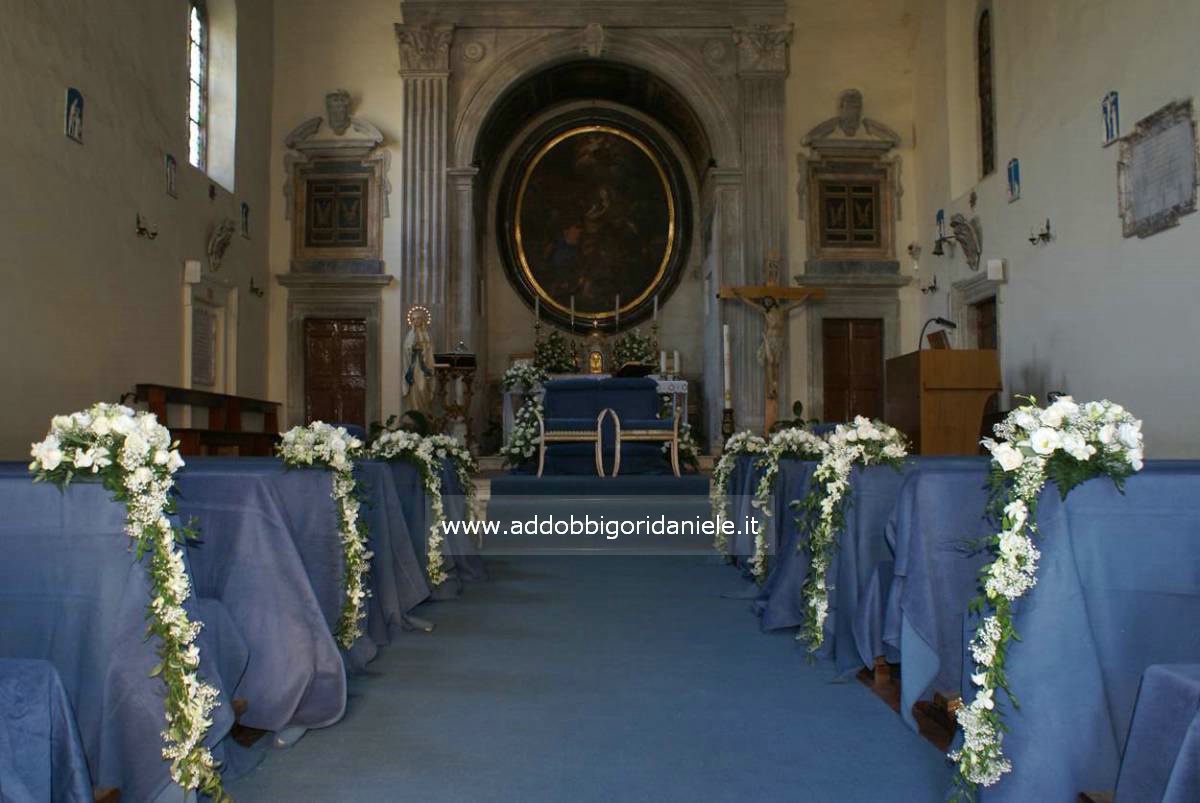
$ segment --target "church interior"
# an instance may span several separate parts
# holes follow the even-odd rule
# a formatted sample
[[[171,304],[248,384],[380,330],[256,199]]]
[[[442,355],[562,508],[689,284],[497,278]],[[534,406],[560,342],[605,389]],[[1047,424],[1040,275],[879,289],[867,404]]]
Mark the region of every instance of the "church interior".
[[[340,0],[0,0],[3,219],[0,428],[0,802],[740,800],[1191,803],[1200,799],[1200,368],[1200,255],[1199,4],[1192,0]]]

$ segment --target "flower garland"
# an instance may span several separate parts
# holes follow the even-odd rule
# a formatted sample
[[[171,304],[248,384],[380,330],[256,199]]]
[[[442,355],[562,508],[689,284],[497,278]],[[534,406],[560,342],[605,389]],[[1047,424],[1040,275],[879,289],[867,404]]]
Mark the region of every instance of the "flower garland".
[[[850,425],[839,425],[827,437],[827,449],[813,474],[812,489],[803,501],[792,504],[800,508],[809,527],[808,546],[811,561],[809,571],[801,589],[801,596],[805,617],[796,638],[807,642],[811,653],[823,646],[824,624],[828,614],[828,591],[826,575],[831,565],[839,537],[845,525],[846,494],[853,465],[891,465],[896,468],[907,454],[904,437],[899,431],[884,423],[857,416]],[[819,515],[814,525],[811,518],[815,511]]]
[[[384,460],[407,460],[418,468],[424,489],[429,497],[431,508],[431,520],[427,542],[427,562],[426,571],[430,584],[436,587],[447,579],[443,554],[445,513],[442,493],[440,457],[448,456],[446,448],[434,439],[446,436],[425,437],[413,432],[398,430],[384,432],[371,444],[370,453],[372,457]]]
[[[354,474],[354,460],[363,453],[363,443],[343,429],[316,420],[307,426],[296,426],[284,434],[276,450],[288,467],[325,467],[333,473],[332,496],[337,506],[339,521],[339,534],[344,557],[343,580],[345,592],[340,618],[335,634],[339,646],[348,650],[362,634],[360,622],[367,617],[366,600],[370,595],[369,582],[370,561],[374,554],[369,551],[366,526],[359,518],[361,490]]]
[[[957,719],[964,732],[964,746],[948,755],[957,765],[957,783],[961,794],[970,797],[975,785],[991,786],[1013,768],[1002,751],[1004,724],[995,693],[1001,688],[1014,706],[1018,705],[1006,680],[1005,661],[1010,642],[1017,637],[1012,621],[1012,604],[1034,587],[1040,554],[1032,538],[1037,534],[1036,513],[1039,494],[1048,480],[1056,484],[1063,499],[1079,483],[1098,476],[1109,476],[1121,489],[1124,479],[1143,468],[1142,424],[1122,407],[1107,400],[1080,405],[1068,396],[1060,397],[1044,410],[1031,398],[994,428],[999,441],[988,438],[982,442],[991,454],[992,511],[1001,523],[1001,531],[983,541],[994,557],[979,573],[983,594],[971,603],[971,609],[982,617],[969,646],[976,669],[970,678],[978,689],[973,700],[958,711]]]
[[[772,515],[769,504],[774,482],[778,474],[780,461],[786,458],[806,460],[821,460],[826,453],[827,447],[825,439],[804,428],[795,427],[779,430],[771,435],[763,454],[755,464],[763,470],[752,503],[766,518]],[[769,553],[766,527],[759,527],[754,540],[754,550],[750,563],[752,573],[759,585],[765,582],[769,569]]]
[[[763,438],[750,431],[743,431],[734,434],[726,441],[722,454],[714,468],[710,493],[710,502],[713,517],[717,524],[714,545],[714,549],[722,556],[728,555],[728,541],[722,524],[728,518],[729,496],[729,483],[740,455],[754,455],[764,453],[768,444]]]
[[[125,532],[134,540],[138,560],[149,554],[148,572],[153,596],[147,611],[150,633],[158,638],[159,663],[153,671],[166,685],[163,759],[170,760],[170,777],[185,790],[197,790],[218,802],[230,799],[223,789],[216,761],[203,741],[212,723],[210,715],[217,702],[218,691],[199,678],[200,655],[195,641],[203,623],[190,621],[184,605],[192,590],[180,547],[188,533],[175,529],[167,515],[175,510],[171,494],[176,470],[185,465],[167,431],[152,414],[136,412],[127,407],[103,403],[68,416],[56,416],[45,439],[32,445],[29,470],[36,473],[35,481],[49,481],[65,488],[75,476],[95,475],[127,510]]]
[[[455,473],[463,493],[466,513],[470,519],[475,520],[478,514],[476,488],[473,477],[478,471],[478,463],[467,447],[454,437],[436,433],[426,438],[433,446],[435,455],[439,458],[447,459]]]
[[[540,397],[531,394],[514,416],[514,422],[507,442],[498,450],[506,464],[515,467],[533,458],[537,452],[540,439],[539,421],[543,408]]]
[[[648,336],[643,336],[637,328],[628,332],[615,340],[613,348],[613,362],[616,367],[629,363],[651,363],[654,358],[654,341]]]

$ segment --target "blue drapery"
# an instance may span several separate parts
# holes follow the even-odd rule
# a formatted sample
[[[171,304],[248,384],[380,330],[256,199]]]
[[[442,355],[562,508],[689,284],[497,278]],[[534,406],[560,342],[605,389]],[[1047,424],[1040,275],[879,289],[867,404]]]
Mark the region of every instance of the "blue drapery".
[[[1003,745],[1015,769],[995,786],[982,790],[981,801],[1072,801],[1080,790],[1115,788],[1119,758],[1129,728],[1142,672],[1152,664],[1194,663],[1200,660],[1200,543],[1200,461],[1150,461],[1142,472],[1128,479],[1124,496],[1106,479],[1092,480],[1074,489],[1065,503],[1052,486],[1043,493],[1038,512],[1041,558],[1037,584],[1021,601],[1013,623],[1022,640],[1009,648],[1007,676],[1022,706],[1015,711],[1006,705],[1007,736]]]
[[[1158,803],[1192,803],[1200,799],[1200,664],[1156,665],[1148,667],[1143,676],[1117,782],[1115,803],[1138,803],[1142,801],[1154,801]]]
[[[92,787],[86,759],[79,737],[71,704],[53,665],[44,660],[0,659],[0,800],[16,803],[92,803]]]
[[[0,464],[0,510],[9,511],[0,524],[0,657],[47,659],[58,672],[73,709],[93,785],[120,788],[123,800],[152,800],[171,786],[167,763],[161,758],[164,688],[160,678],[149,676],[157,661],[155,641],[146,638],[145,610],[151,595],[145,566],[135,561],[129,537],[124,533],[125,511],[99,483],[77,481],[64,491],[48,484],[35,484],[24,465]],[[218,602],[193,596],[185,606],[191,618],[205,622],[198,641],[201,657],[200,675],[221,692],[206,742],[220,758],[225,755],[219,744],[233,724],[231,700],[247,658],[246,647]]]
[[[887,524],[886,536],[894,561],[891,589],[882,588],[884,605],[862,604],[855,634],[869,644],[877,632],[880,642],[872,647],[902,664],[900,714],[915,731],[917,726],[911,712],[913,704],[932,690],[954,693],[961,686],[965,602],[974,596],[979,568],[987,561],[987,552],[969,548],[969,543],[990,534],[993,527],[986,516],[989,457],[920,458],[906,476]]]

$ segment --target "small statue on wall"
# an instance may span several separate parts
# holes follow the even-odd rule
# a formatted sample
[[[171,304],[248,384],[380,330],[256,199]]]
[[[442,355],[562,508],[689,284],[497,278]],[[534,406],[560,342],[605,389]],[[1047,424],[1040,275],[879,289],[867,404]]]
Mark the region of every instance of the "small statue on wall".
[[[331,129],[339,136],[344,134],[351,124],[351,97],[348,91],[344,89],[338,89],[326,94],[325,99],[327,121]]]
[[[429,330],[431,317],[428,309],[419,305],[411,308],[406,317],[409,329],[404,341],[405,369],[403,380],[406,409],[420,411],[428,416],[432,413],[435,390],[434,361],[434,352]]]
[[[235,228],[233,220],[226,218],[215,225],[209,237],[207,245],[207,252],[209,267],[211,271],[215,272],[219,270],[230,244]]]

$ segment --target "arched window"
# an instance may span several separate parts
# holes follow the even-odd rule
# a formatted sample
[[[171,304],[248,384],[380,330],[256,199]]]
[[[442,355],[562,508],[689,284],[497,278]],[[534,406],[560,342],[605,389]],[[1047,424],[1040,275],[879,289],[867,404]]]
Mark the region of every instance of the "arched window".
[[[984,177],[991,174],[996,170],[995,103],[993,71],[993,36],[990,10],[984,10],[979,17],[977,27],[977,75],[980,121],[980,139],[981,173]]]
[[[188,107],[188,147],[190,164],[201,170],[207,169],[208,134],[208,78],[209,28],[207,10],[202,0],[190,0],[188,20],[188,76],[189,84]]]

